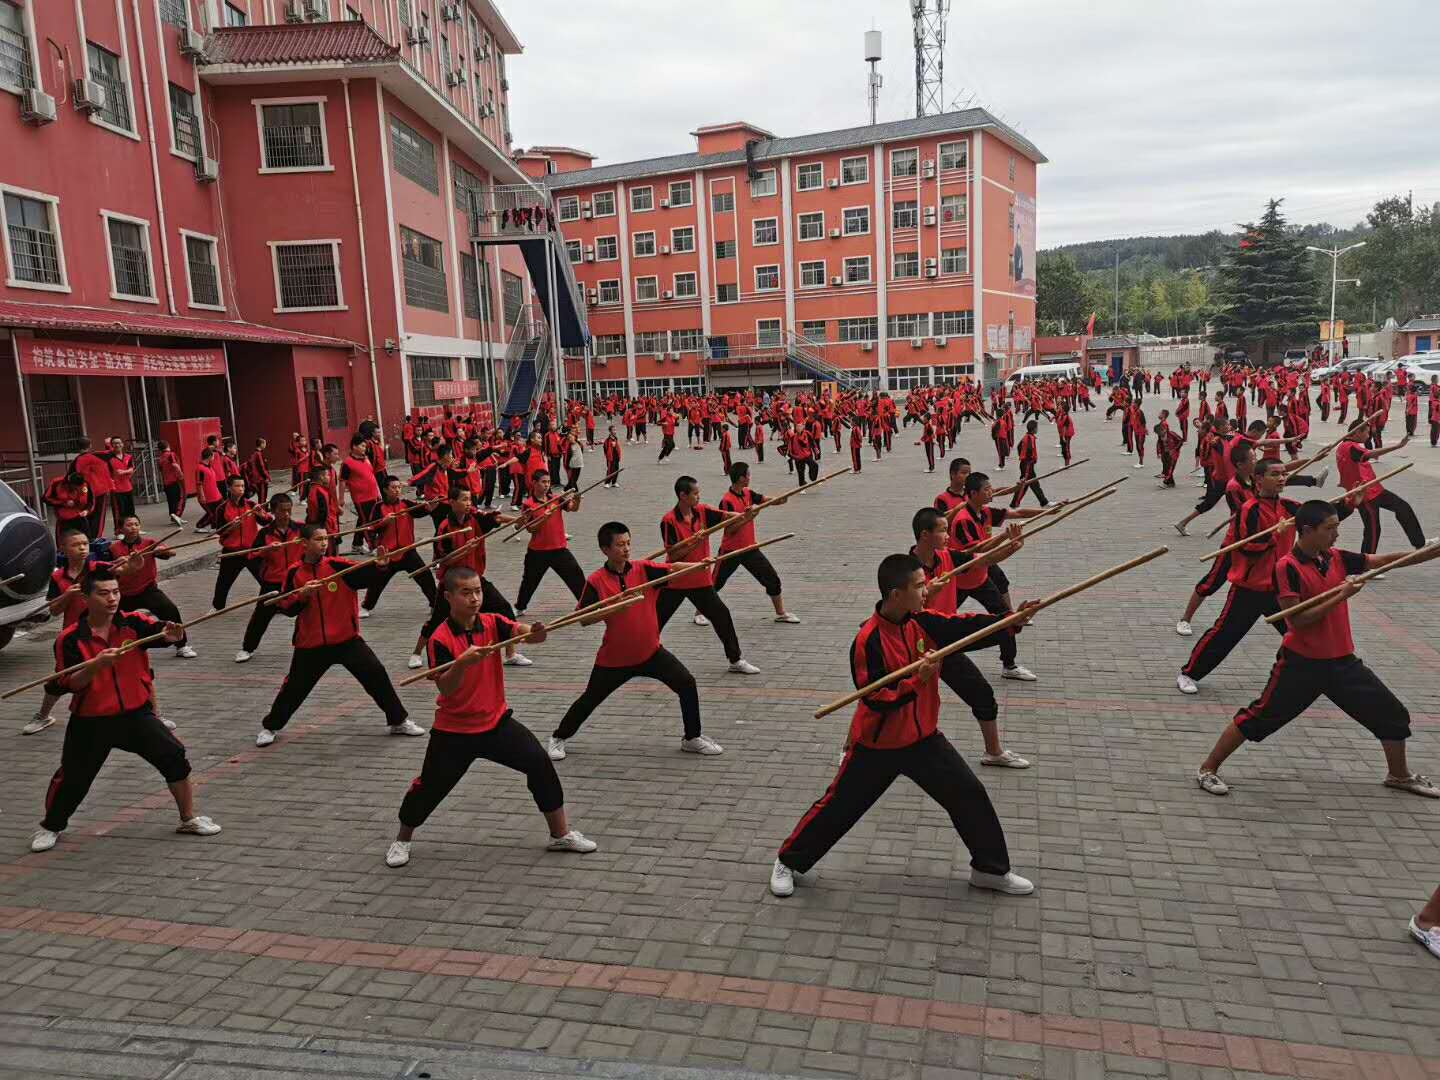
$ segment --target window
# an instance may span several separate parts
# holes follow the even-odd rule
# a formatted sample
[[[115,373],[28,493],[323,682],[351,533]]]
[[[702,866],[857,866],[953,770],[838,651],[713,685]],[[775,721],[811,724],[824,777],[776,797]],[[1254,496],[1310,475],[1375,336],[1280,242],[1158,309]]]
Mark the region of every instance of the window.
[[[918,149],[911,149],[893,151],[891,155],[891,178],[902,178],[918,176]]]
[[[321,102],[259,104],[262,151],[262,171],[282,171],[329,168],[329,163]]]
[[[874,317],[864,317],[860,318],[843,318],[838,320],[838,341],[843,342],[856,342],[875,341],[878,337],[878,320]]]
[[[248,26],[249,20],[246,12],[227,2],[224,6],[224,25],[232,27]]]
[[[775,195],[777,190],[777,174],[775,169],[768,169],[760,172],[750,180],[750,194],[752,198],[771,196]]]
[[[813,343],[824,343],[827,339],[827,322],[823,320],[815,320],[811,321],[801,321],[799,335],[806,340]]]
[[[773,245],[779,242],[778,237],[778,218],[763,218],[753,220],[753,241],[755,245]]]
[[[732,192],[717,192],[712,194],[712,208],[715,213],[733,212],[734,208],[734,196]]]
[[[440,194],[434,144],[396,116],[390,115],[389,120],[392,158],[396,172],[435,194]]]
[[[113,286],[112,297],[119,298],[155,299],[150,268],[147,224],[106,215]]]
[[[738,284],[717,284],[717,303],[730,303],[737,302],[739,298]]]
[[[943,224],[961,223],[966,221],[968,210],[968,198],[964,193],[954,195],[942,195],[940,202],[940,217]]]
[[[344,378],[327,376],[323,380],[323,386],[326,427],[330,430],[348,430],[349,424]]]
[[[894,252],[892,266],[892,277],[898,279],[919,277],[919,252]]]
[[[706,393],[705,381],[703,376],[684,376],[673,379],[673,388],[676,393],[683,394],[697,394],[702,395]]]
[[[676,298],[694,298],[698,296],[698,281],[697,274],[692,272],[674,274],[673,283],[673,293]]]
[[[757,320],[756,327],[756,341],[758,346],[779,346],[782,342],[781,319],[769,319]]]
[[[867,283],[871,280],[870,261],[870,256],[860,256],[858,257],[847,257],[844,261],[844,279],[846,283]]]
[[[890,315],[887,325],[888,336],[892,338],[912,338],[922,337],[928,335],[929,319],[928,313]]]
[[[1016,157],[1013,153],[1009,155],[1008,168],[1008,178],[1011,183],[1015,182],[1017,171],[1017,161]]]
[[[186,13],[187,0],[159,0],[160,17],[162,21],[183,29],[188,28],[187,11]]]
[[[465,318],[480,319],[482,315],[479,284],[478,265],[473,254],[461,252],[461,271],[462,311]]]
[[[200,125],[195,109],[195,95],[179,86],[170,83],[169,90],[172,124],[172,142],[174,150],[185,157],[195,159],[199,157],[201,150]]]
[[[630,188],[630,208],[632,212],[643,212],[653,210],[653,186]]]
[[[658,276],[644,276],[635,278],[635,298],[637,302],[651,302],[659,299]]]
[[[73,454],[77,440],[84,435],[79,406],[75,399],[72,378],[64,376],[28,375],[26,379],[29,393],[36,452],[40,454]]]
[[[402,226],[399,231],[406,303],[414,306],[442,312],[448,311],[448,297],[441,242],[418,232]]]
[[[939,167],[942,171],[968,168],[968,141],[959,141],[939,144]]]
[[[656,235],[654,231],[632,233],[632,250],[634,255],[638,257],[647,257],[656,255]]]
[[[726,241],[717,241],[715,247],[715,256],[717,260],[731,259],[736,257],[737,249],[737,242],[733,240]]]
[[[667,378],[645,378],[637,380],[637,387],[639,395],[643,397],[657,397],[662,396],[669,392],[671,381]]]
[[[823,187],[824,181],[824,174],[823,163],[817,162],[800,165],[797,170],[796,177],[796,191],[802,191],[816,190]]]
[[[594,356],[599,357],[611,357],[622,356],[626,355],[625,340],[624,334],[611,334],[607,335],[597,335],[594,339]]]
[[[600,304],[620,304],[622,299],[619,279],[605,279],[599,281],[597,285],[597,299]]]
[[[933,373],[934,381],[938,384],[950,381],[957,380],[962,377],[974,377],[974,364],[959,364],[957,365],[938,365],[933,367]]]
[[[617,396],[624,396],[629,394],[628,382],[624,379],[616,380],[598,380],[595,385],[597,394],[602,397]],[[621,352],[623,356],[623,341]]]
[[[343,306],[338,267],[338,240],[294,243],[273,243],[278,304],[277,311],[294,310],[337,309]]]
[[[592,198],[592,207],[595,217],[614,216],[616,212],[615,191],[601,191],[594,194]]]
[[[934,332],[936,336],[968,336],[974,333],[974,320],[973,311],[969,310],[961,311],[947,311],[934,313]]]
[[[683,329],[671,331],[671,348],[678,352],[697,352],[703,347],[703,330],[698,329]]]
[[[556,200],[556,206],[557,216],[560,221],[565,222],[578,220],[580,216],[580,209],[578,196],[562,196]]]
[[[512,327],[518,326],[524,311],[524,283],[521,276],[501,269],[502,317],[506,325]]]
[[[411,395],[413,405],[424,407],[438,404],[434,391],[434,383],[442,381],[449,381],[453,378],[450,357],[415,356],[411,355],[409,359],[411,378]]]
[[[583,257],[582,244],[580,240],[566,240],[566,250],[569,261],[573,264],[581,262]]]
[[[218,269],[217,244],[215,239],[182,232],[185,246],[188,285],[191,306],[221,307],[221,298]]]
[[[757,291],[774,291],[780,288],[779,265],[768,265],[766,266],[756,266],[755,271],[755,286]]]
[[[58,226],[58,203],[54,200],[38,198],[6,191],[3,198],[5,232],[4,243],[8,273],[7,284],[68,290]]]
[[[691,181],[674,181],[669,184],[669,201],[672,208],[688,207],[693,205],[693,189]]]
[[[662,331],[647,331],[635,333],[635,350],[637,354],[658,354],[666,351],[666,333]]]
[[[479,177],[457,162],[452,162],[452,173],[453,195],[457,209],[468,218],[478,209],[483,186]]]
[[[802,288],[824,286],[826,282],[826,263],[822,260],[817,261],[805,261],[800,263],[800,284]]]
[[[672,228],[671,233],[671,251],[676,254],[694,252],[696,248],[695,228],[688,227]]]
[[[848,208],[843,211],[843,234],[847,236],[865,234],[870,232],[870,208],[866,206]]]
[[[116,128],[133,133],[130,104],[124,69],[118,56],[92,43],[87,43],[89,77],[105,90],[105,107],[94,114],[97,119]]]
[[[448,75],[451,71],[451,57],[449,40],[447,34],[441,34],[440,39],[440,51],[441,73]]]
[[[403,26],[410,27],[412,24],[410,6],[410,0],[398,0],[398,17],[400,22]]]
[[[968,249],[964,248],[942,248],[940,269],[942,273],[957,273],[961,274],[968,273]]]
[[[618,259],[618,237],[608,236],[596,237],[595,252],[597,261],[613,261]]]
[[[890,389],[895,390],[910,390],[929,385],[929,368],[924,366],[908,367],[892,368],[889,373],[890,381]]]
[[[918,228],[919,218],[918,201],[898,201],[893,204],[892,211],[892,228],[897,230]]]
[[[12,90],[21,90],[34,87],[34,63],[20,7],[11,0],[0,0],[0,84]]]
[[[868,182],[869,178],[869,158],[862,156],[841,159],[841,178],[842,184],[856,184]]]
[[[798,220],[798,238],[802,241],[823,239],[825,234],[824,219],[824,212],[800,213]]]

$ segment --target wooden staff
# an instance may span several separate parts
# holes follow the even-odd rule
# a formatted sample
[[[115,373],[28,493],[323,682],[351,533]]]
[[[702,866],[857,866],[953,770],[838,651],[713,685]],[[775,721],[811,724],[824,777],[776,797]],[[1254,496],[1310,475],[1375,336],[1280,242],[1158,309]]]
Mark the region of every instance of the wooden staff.
[[[1091,459],[1082,459],[1043,474],[1024,480],[1005,488],[993,492],[994,497],[1002,497],[1013,493],[1017,488],[1030,485],[1086,463]]]
[[[316,584],[332,581],[361,568],[373,565],[382,557],[377,558],[355,563],[323,578],[318,578],[298,588],[265,599],[266,606],[273,606],[287,598],[303,591]],[[434,542],[435,537],[387,552],[383,557],[387,561],[427,543]]]
[[[458,547],[454,550],[433,560],[417,570],[408,572],[408,576],[416,578],[440,564],[461,554],[483,541],[484,537],[480,536]],[[435,542],[441,539],[460,535],[473,530],[468,526],[463,528],[436,535],[432,537],[430,542]]]
[[[1294,518],[1286,518],[1273,525],[1232,543],[1208,555],[1200,557],[1198,561],[1210,561],[1237,549],[1254,540],[1267,535],[1280,529],[1292,522]],[[1413,462],[1409,462],[1389,472],[1365,482],[1328,500],[1335,504],[1412,467]]]
[[[1440,540],[1421,547],[1390,563],[1355,575],[1355,581],[1367,582],[1386,572],[1429,559],[1440,553]],[[1314,608],[1339,592],[1350,583],[1346,581],[1278,612],[1274,615],[1266,616],[1266,622],[1272,625]]]
[[[137,552],[133,552],[129,555],[123,556],[115,560],[116,563],[127,561],[133,555],[138,554],[143,555],[148,552],[152,552],[164,545],[168,540],[181,533],[184,529],[175,529],[155,542],[153,547]],[[0,582],[1,587],[7,582]]]
[[[556,512],[570,499],[580,499],[585,494],[604,483],[608,482],[623,469],[617,469],[614,473],[608,474],[585,488],[575,492],[562,492],[552,497],[538,507],[532,509],[530,515],[522,515],[521,520],[515,523],[514,530],[502,539],[501,543],[507,543],[525,533],[531,525],[538,525]],[[558,501],[558,505],[550,506]]]
[[[998,538],[1001,542],[983,552],[977,553],[974,559],[968,561],[927,581],[926,588],[932,592],[945,585],[951,579],[969,570],[975,569],[977,560],[985,558],[993,551],[1023,537],[1012,538],[1007,531],[988,538],[986,542]]]
[[[1115,490],[1109,489],[1085,499],[1071,504],[1061,513],[1037,526],[1032,526],[1022,530],[1022,538],[1027,540],[1051,527],[1060,523],[1068,517],[1115,494]]]
[[[251,515],[261,510],[262,506],[258,505],[251,508],[243,514],[210,533],[197,539],[173,546],[170,550],[177,551],[193,546],[202,545],[214,540],[220,539],[222,533],[241,522]]]
[[[929,652],[925,657],[903,666],[825,706],[815,712],[813,717],[820,719],[876,691],[909,675],[925,664],[949,656],[999,631],[1028,620],[1041,610],[1113,577],[1141,566],[1167,553],[1170,548],[1163,546],[1045,597],[1031,605],[1004,617],[982,629],[946,646]]]

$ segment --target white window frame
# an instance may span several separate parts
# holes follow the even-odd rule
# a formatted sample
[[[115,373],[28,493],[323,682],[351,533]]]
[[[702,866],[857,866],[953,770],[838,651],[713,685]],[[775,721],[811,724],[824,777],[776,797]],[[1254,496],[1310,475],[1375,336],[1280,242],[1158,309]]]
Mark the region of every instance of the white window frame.
[[[752,246],[773,246],[780,244],[778,217],[752,218]],[[767,223],[775,229],[775,239],[763,241],[758,238],[758,227],[763,223]]]
[[[661,300],[658,275],[648,275],[646,276],[638,276],[634,278],[635,299],[637,303],[653,303]],[[654,296],[646,297],[641,295],[641,282],[652,284]]]
[[[757,347],[772,347],[767,345],[761,346],[762,333],[769,332],[773,333],[777,345],[783,345],[784,339],[783,320],[779,318],[767,318],[755,320],[755,338]],[[761,330],[762,325],[766,326],[766,331]]]
[[[868,156],[861,155],[843,158],[840,162],[840,178],[841,186],[850,186],[870,183],[870,160]],[[862,179],[845,179],[845,172],[846,164],[857,162],[862,164],[865,174]]]
[[[941,248],[941,254],[939,268],[941,274],[969,274],[968,255],[968,247],[960,247],[958,248]],[[965,266],[958,268],[946,268],[947,252],[959,252]]]
[[[606,306],[613,305],[620,305],[623,301],[620,279],[601,279],[596,282],[597,304]],[[607,299],[605,295],[607,285],[614,287],[614,299]]]
[[[696,249],[696,230],[694,226],[673,227],[670,231],[670,246],[672,254],[693,253]],[[683,234],[688,232],[688,246],[681,246],[677,238],[677,234]]]
[[[177,83],[169,83],[166,87],[164,103],[169,130],[169,148],[171,155],[196,165],[207,156],[207,147],[204,126],[203,108],[198,79],[194,90]],[[175,138],[174,115],[169,92],[171,86],[192,96],[196,123],[196,131],[197,151],[195,155],[185,153],[177,148]],[[322,108],[322,146],[325,146],[324,125],[324,116]],[[328,145],[325,149],[328,161]]]
[[[34,21],[32,6],[23,0],[19,0],[19,7],[22,25],[31,61],[33,77],[37,88],[43,89],[40,72],[41,60],[38,37]],[[8,84],[0,84],[0,91],[8,92],[18,97],[23,97],[23,91]],[[88,61],[85,67],[88,76]],[[132,110],[132,120],[135,115]]]
[[[969,167],[968,138],[940,143],[937,149],[937,167],[942,171],[960,171]],[[957,147],[962,149],[965,157],[965,166],[955,165],[948,168],[944,165],[947,147]]]
[[[899,199],[891,201],[891,225],[892,231],[912,230],[919,227],[922,214],[919,198],[915,199]],[[896,223],[896,218],[901,211],[902,205],[912,206],[913,220],[912,224],[902,225]]]
[[[93,112],[88,115],[89,121],[94,125],[137,142],[143,141],[138,132],[139,125],[135,109],[135,101],[130,70],[128,52],[128,35],[122,35],[121,52],[116,55],[124,74],[124,84],[131,121],[136,130],[130,130],[116,126],[103,118],[99,112]],[[85,78],[90,78],[88,44],[94,44],[107,52],[111,51],[99,42],[86,40]]]
[[[844,284],[869,284],[873,282],[873,263],[870,255],[863,255],[859,256],[850,256],[845,258],[842,264],[842,280]],[[852,280],[850,276],[850,265],[862,260],[866,263],[866,276],[862,279]]]
[[[757,170],[757,176],[749,181],[749,194],[752,199],[772,197],[778,194],[778,174],[776,168]],[[756,192],[755,187],[755,181],[764,178],[768,178],[772,190],[765,192]]]
[[[221,270],[218,237],[183,228],[178,230],[182,242],[181,246],[184,261],[188,302],[188,306],[197,309],[223,312],[227,310],[224,300],[223,280]],[[195,239],[210,243],[216,277],[218,304],[200,304],[195,301],[188,254],[187,239]]]
[[[738,303],[740,300],[740,295],[738,283],[726,282],[717,282],[715,287],[716,291],[715,304],[725,304]],[[722,299],[719,291],[723,288],[729,288],[735,290],[735,298],[731,300]]]
[[[842,208],[842,237],[870,235],[872,222],[871,207],[867,204]],[[848,216],[851,211],[863,211],[865,215],[865,223],[866,227],[862,230],[851,230]]]
[[[732,213],[736,212],[735,201],[735,195],[733,190],[711,190],[711,214]],[[723,209],[717,206],[717,200],[729,199],[729,206]]]
[[[592,216],[596,218],[618,216],[618,200],[614,189],[606,189],[601,191],[595,192],[591,194]],[[612,210],[603,213],[595,206],[601,195],[610,195]]]
[[[583,260],[583,242],[579,239],[569,239],[565,241],[567,255],[570,259],[572,265],[580,264]]]
[[[674,273],[672,280],[672,291],[675,299],[694,299],[699,297],[698,273],[693,271]],[[687,279],[692,287],[688,290],[682,290],[680,285],[681,279]]]
[[[824,211],[808,211],[797,215],[796,228],[797,242],[813,242],[825,239],[826,233]],[[804,220],[808,217],[818,217],[820,226],[819,235],[808,237],[804,235]]]
[[[603,236],[596,236],[594,244],[596,262],[616,261],[619,260],[618,235],[612,234],[608,234]],[[605,240],[613,241],[615,245],[615,254],[610,257],[605,257],[601,255],[600,248],[600,241]]]
[[[103,209],[99,211],[103,224],[104,244],[110,283],[109,297],[114,300],[154,304],[158,305],[158,286],[151,233],[151,224],[149,220]],[[151,292],[149,296],[142,296],[118,293],[112,244],[109,232],[109,223],[111,219],[141,226],[146,250],[147,266]]]
[[[271,256],[275,304],[272,313],[279,314],[337,311],[349,311],[345,301],[340,256],[341,240],[330,238],[307,238],[282,241],[267,241]],[[287,308],[280,306],[281,292],[278,265],[278,249],[283,247],[320,245],[327,244],[332,247],[332,264],[335,269],[336,291],[337,305]]]
[[[754,269],[755,288],[756,292],[770,292],[779,291],[781,287],[780,268],[778,264],[757,265]],[[760,280],[761,272],[774,271],[775,285],[762,285]]]
[[[797,332],[798,336],[807,341],[819,344],[828,344],[828,319],[816,319],[814,320],[801,320]],[[806,331],[806,327],[815,325],[819,324],[821,331],[821,337],[813,337]]]
[[[825,187],[824,161],[817,161],[801,163],[796,166],[796,192],[820,190]],[[806,170],[811,168],[819,169],[819,182],[812,186],[806,186],[801,183],[801,178]]]
[[[959,225],[968,223],[968,195],[964,192],[952,192],[947,194],[942,192],[940,202],[937,209],[941,225]],[[949,221],[945,220],[945,214],[947,210],[959,210],[958,216]],[[946,205],[945,199],[954,199],[959,200],[958,204]]]
[[[580,201],[577,195],[564,195],[556,198],[556,209],[557,219],[562,222],[576,221],[580,219]],[[573,214],[566,214],[566,208],[573,208]]]
[[[282,174],[324,172],[333,172],[335,168],[328,143],[327,97],[322,95],[250,99],[255,109],[260,166],[257,171],[261,174]],[[318,104],[320,113],[320,127],[322,146],[323,164],[315,166],[267,167],[265,163],[265,152],[263,114],[263,107],[269,105],[293,105],[297,104]],[[168,89],[166,101],[168,106]],[[388,131],[384,134],[388,139]]]
[[[0,182],[0,229],[6,263],[6,287],[49,292],[68,293],[72,291],[68,278],[60,222],[60,197]],[[5,193],[42,202],[48,204],[51,228],[56,240],[61,282],[57,284],[31,282],[15,277],[15,261],[12,253],[8,219],[4,214],[3,197]],[[107,226],[106,247],[108,253],[109,243]]]
[[[828,271],[826,260],[810,260],[802,261],[799,265],[799,273],[798,282],[799,288],[804,289],[822,288],[826,285],[828,280],[827,275]],[[820,270],[820,278],[818,282],[806,283],[805,276],[807,267],[813,268],[817,266]]]
[[[655,208],[654,191],[653,185],[647,185],[628,188],[629,200],[629,209],[631,213],[653,212]],[[636,206],[636,198],[642,192],[647,194],[649,199],[649,205],[645,207]]]
[[[639,258],[653,258],[658,254],[658,247],[656,234],[655,230],[645,230],[632,233],[632,257]],[[639,242],[642,237],[648,237],[650,242],[650,252],[642,253],[639,249]]]
[[[921,274],[920,252],[916,251],[892,251],[892,261],[891,274],[892,280],[911,280],[920,278]],[[914,262],[914,273],[900,273],[899,260],[903,257],[908,261],[913,258]]]
[[[694,185],[692,180],[669,181],[668,190],[668,200],[672,209],[694,206]],[[686,192],[686,199],[683,203],[677,199],[676,194],[677,187],[683,187]]]
[[[889,150],[889,180],[905,180],[918,179],[920,175],[920,152],[918,147],[902,147]],[[895,161],[898,156],[914,153],[915,167],[914,173],[896,174],[895,169]]]

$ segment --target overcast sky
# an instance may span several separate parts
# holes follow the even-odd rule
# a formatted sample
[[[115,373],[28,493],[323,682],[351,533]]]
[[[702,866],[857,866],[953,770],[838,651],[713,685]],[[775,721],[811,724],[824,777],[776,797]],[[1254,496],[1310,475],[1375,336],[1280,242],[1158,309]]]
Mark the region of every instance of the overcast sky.
[[[1038,191],[1040,247],[1139,234],[1197,232],[1255,218],[1267,197],[1283,196],[1292,220],[1354,224],[1378,197],[1414,190],[1416,201],[1440,202],[1440,1],[1417,0],[955,0],[948,24],[945,76],[947,102],[983,105],[1022,132],[1046,154]],[[882,121],[915,116],[914,55],[908,0],[681,0],[667,4],[620,0],[498,0],[526,50],[509,65],[515,145],[555,143],[582,147],[609,163],[693,150],[696,126],[743,119],[783,136],[864,124],[868,119],[862,33],[873,27],[884,32]]]

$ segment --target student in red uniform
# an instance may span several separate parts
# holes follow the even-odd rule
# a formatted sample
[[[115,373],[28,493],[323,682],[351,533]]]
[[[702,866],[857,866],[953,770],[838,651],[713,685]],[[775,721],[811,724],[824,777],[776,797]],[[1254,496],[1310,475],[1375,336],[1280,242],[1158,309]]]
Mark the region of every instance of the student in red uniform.
[[[1260,742],[1302,714],[1322,695],[1371,732],[1381,743],[1388,768],[1383,785],[1430,798],[1440,798],[1440,785],[1409,771],[1405,742],[1410,736],[1410,712],[1368,666],[1355,655],[1347,601],[1364,587],[1353,575],[1385,566],[1409,554],[1367,555],[1335,548],[1340,518],[1333,504],[1317,499],[1300,506],[1294,515],[1298,535],[1290,551],[1278,560],[1275,573],[1280,611],[1338,586],[1345,586],[1331,598],[1286,620],[1285,635],[1263,692],[1255,701],[1237,713],[1197,772],[1200,788],[1214,795],[1227,795],[1229,786],[1217,775],[1222,763],[1246,741]],[[1438,552],[1418,561],[1430,561]]]
[[[756,544],[754,508],[765,501],[765,497],[750,489],[750,468],[745,461],[733,463],[729,470],[730,486],[718,504],[721,511],[735,516],[722,534],[719,553],[723,554]],[[719,564],[715,581],[715,592],[719,593],[733,574],[743,566],[755,580],[761,584],[772,602],[775,623],[799,624],[800,619],[785,608],[781,579],[764,552],[757,550]],[[789,498],[779,500],[772,505],[783,506]]]
[[[384,667],[360,635],[358,590],[371,587],[378,581],[387,561],[381,548],[375,561],[337,579],[331,576],[356,564],[350,559],[328,556],[329,537],[323,526],[307,525],[302,531],[303,553],[287,572],[281,591],[301,590],[278,603],[279,613],[296,620],[290,669],[257,734],[256,747],[270,746],[330,667],[339,664],[349,672],[384,713],[390,735],[421,736],[426,730],[410,720]]]
[[[307,506],[305,523],[323,526],[329,535],[339,530],[340,502],[337,489],[338,481],[333,465],[338,458],[338,448],[333,444],[326,444],[319,452],[318,461],[312,465],[306,498]],[[330,541],[332,549],[338,549],[338,538]]]
[[[763,423],[755,423],[752,435],[752,443],[756,453],[757,463],[763,463],[764,459],[764,449],[766,437],[765,432],[765,428]]]
[[[183,623],[183,617],[174,602],[158,587],[158,568],[155,560],[174,558],[175,552],[153,539],[142,537],[140,519],[133,512],[122,520],[120,538],[111,543],[112,569],[121,585],[121,612],[143,610],[166,622]],[[198,653],[186,642],[175,645],[175,655],[180,658],[195,659]]]
[[[88,523],[94,504],[94,497],[88,485],[80,473],[73,469],[49,482],[43,497],[44,502],[52,508],[56,516],[55,536],[57,548],[63,548],[63,535],[73,528],[78,528],[88,536]]]
[[[622,451],[614,425],[610,424],[608,428],[608,433],[603,445],[603,451],[605,462],[607,481],[601,486],[606,489],[615,489],[618,485],[618,474],[622,467]]]
[[[112,478],[111,505],[116,533],[121,532],[123,519],[135,512],[133,478],[136,468],[133,456],[127,451],[124,438],[114,437],[109,440],[109,451],[108,462]]]
[[[271,519],[256,533],[247,558],[260,584],[260,595],[275,594],[281,592],[289,567],[300,559],[303,548],[301,526],[292,521],[293,501],[286,493],[277,493],[268,503]],[[265,632],[278,610],[276,606],[266,604],[262,601],[252,606],[240,649],[235,656],[235,663],[246,663],[259,646]]]
[[[803,484],[818,477],[818,464],[816,459],[818,448],[812,434],[801,424],[796,424],[792,428],[787,439],[787,448],[790,460],[794,465],[797,483]]]
[[[207,448],[202,450],[195,468],[195,488],[197,500],[203,505],[204,512],[194,528],[197,533],[211,532],[214,527],[212,520],[213,514],[225,497],[220,485],[221,469],[216,451]]]
[[[29,847],[36,852],[51,850],[88,792],[112,750],[120,749],[143,758],[162,774],[176,802],[181,820],[176,832],[204,836],[218,835],[222,828],[208,817],[196,815],[190,765],[183,745],[155,714],[152,671],[145,650],[185,643],[185,629],[175,622],[164,623],[140,612],[120,612],[121,586],[109,569],[95,569],[84,581],[85,612],[56,639],[55,650],[57,672],[83,662],[87,665],[56,680],[74,695],[59,766],[47,790],[44,818]],[[125,644],[162,632],[163,639],[121,653]]]
[[[159,454],[158,462],[161,480],[166,496],[169,520],[178,527],[185,524],[182,516],[186,499],[184,487],[184,472],[177,454],[163,441],[156,443]]]
[[[110,495],[113,489],[113,479],[108,460],[110,451],[107,443],[98,451],[91,449],[91,440],[82,437],[79,441],[80,451],[72,463],[70,471],[77,472],[83,477],[94,499],[85,524],[87,534],[92,540],[103,533],[105,511],[110,502]]]
[[[255,441],[255,447],[242,469],[242,473],[247,483],[248,494],[261,504],[268,502],[269,494],[268,489],[271,479],[266,456],[267,440],[258,437]]]
[[[1255,459],[1248,445],[1242,442],[1233,447],[1229,452],[1234,474],[1227,483],[1225,495],[1230,517],[1222,547],[1228,546],[1237,539],[1236,532],[1242,507],[1255,495],[1252,478]],[[1215,560],[1193,589],[1181,619],[1176,626],[1176,634],[1187,637],[1193,634],[1191,621],[1205,599],[1215,594],[1227,580],[1233,563],[1233,553],[1228,552]]]
[[[1010,503],[1012,509],[1019,507],[1027,492],[1033,491],[1042,509],[1048,505],[1049,501],[1038,482],[1025,483],[1037,475],[1038,456],[1037,421],[1032,419],[1026,422],[1026,433],[1021,439],[1017,449],[1017,455],[1020,466],[1020,476]]]
[[[382,491],[382,498],[373,518],[372,543],[393,552],[415,543],[415,520],[429,516],[432,509],[439,504],[428,502],[416,503],[402,498],[402,482],[398,476],[387,475]],[[403,572],[408,579],[411,572],[422,569],[426,564],[418,549],[412,549],[387,564],[377,584],[366,590],[360,613],[360,618],[368,618],[378,605],[380,597],[391,580]],[[423,593],[428,604],[433,607],[439,597],[433,577],[428,572],[412,578]]]
[[[1356,497],[1363,527],[1362,553],[1370,555],[1377,551],[1381,532],[1380,509],[1389,510],[1396,518],[1413,548],[1423,547],[1425,537],[1415,512],[1408,502],[1393,492],[1387,491],[1382,484],[1374,484]],[[1365,444],[1370,435],[1370,427],[1363,419],[1351,427],[1344,440],[1336,447],[1335,454],[1342,489],[1349,490],[1376,477],[1371,461],[1407,446],[1410,437],[1407,433],[1398,443],[1382,449],[1366,449]]]
[[[228,481],[228,497],[216,507],[212,517],[221,545],[222,553],[237,552],[251,548],[261,525],[269,520],[269,514],[256,508],[256,504],[245,497],[245,480],[235,475]],[[212,598],[212,611],[226,606],[230,588],[242,572],[247,572],[259,582],[258,570],[249,559],[237,557],[220,561]]]
[[[64,565],[52,570],[47,590],[47,610],[50,617],[61,616],[62,630],[75,622],[85,610],[85,599],[82,590],[85,578],[96,569],[109,569],[109,564],[91,557],[89,539],[82,524],[67,525],[60,534],[58,547],[65,560]],[[42,702],[36,713],[21,729],[22,736],[41,733],[54,723],[53,708],[65,692],[62,686],[53,682],[44,685]]]
[[[466,566],[448,570],[442,586],[449,614],[428,641],[429,666],[453,665],[434,679],[438,691],[434,721],[420,774],[411,782],[399,809],[400,827],[384,858],[393,869],[409,863],[413,831],[424,823],[477,760],[487,760],[525,775],[531,794],[549,829],[548,850],[590,854],[599,845],[568,825],[562,786],[552,761],[534,734],[516,719],[505,698],[504,676],[499,650],[482,654],[480,649],[528,634],[533,644],[545,641],[544,624],[526,625],[483,610],[483,587],[479,575]]]
[[[584,692],[569,708],[546,744],[551,760],[563,760],[567,755],[566,746],[597,707],[634,677],[658,680],[679,697],[683,722],[682,751],[709,756],[721,754],[724,748],[702,732],[698,689],[694,677],[678,659],[661,645],[657,604],[662,590],[652,587],[642,591],[643,601],[623,610],[597,614],[582,620],[582,626],[604,620],[605,632]],[[681,562],[661,563],[631,559],[631,537],[627,525],[612,521],[601,526],[597,538],[606,563],[587,579],[577,610],[694,564]]]
[[[367,453],[369,443],[365,437],[357,433],[351,440],[349,455],[341,464],[339,471],[339,479],[345,483],[356,512],[357,525],[368,524],[374,519],[381,496],[375,469]],[[366,543],[366,533],[355,531],[352,535],[351,554],[357,554],[364,550]]]
[[[578,513],[582,499],[577,492],[548,504],[553,477],[542,469],[531,478],[531,494],[524,503],[522,521],[530,536],[524,560],[523,571],[515,608],[517,616],[523,616],[547,570],[556,572],[577,600],[583,590],[585,576],[573,554],[567,546],[564,513]]]
[[[856,704],[840,769],[824,795],[812,805],[780,848],[771,872],[770,891],[780,898],[794,893],[794,875],[807,873],[856,824],[899,776],[906,776],[948,812],[955,830],[971,854],[971,886],[1022,896],[1034,892],[1034,883],[1012,872],[1004,832],[986,789],[938,727],[939,699],[936,676],[944,662],[928,658],[915,673],[865,696]],[[881,598],[850,649],[853,680],[857,689],[995,621],[994,615],[940,615],[924,609],[926,577],[918,561],[909,554],[893,554],[882,560],[877,575]],[[984,639],[976,648],[994,644]]]

